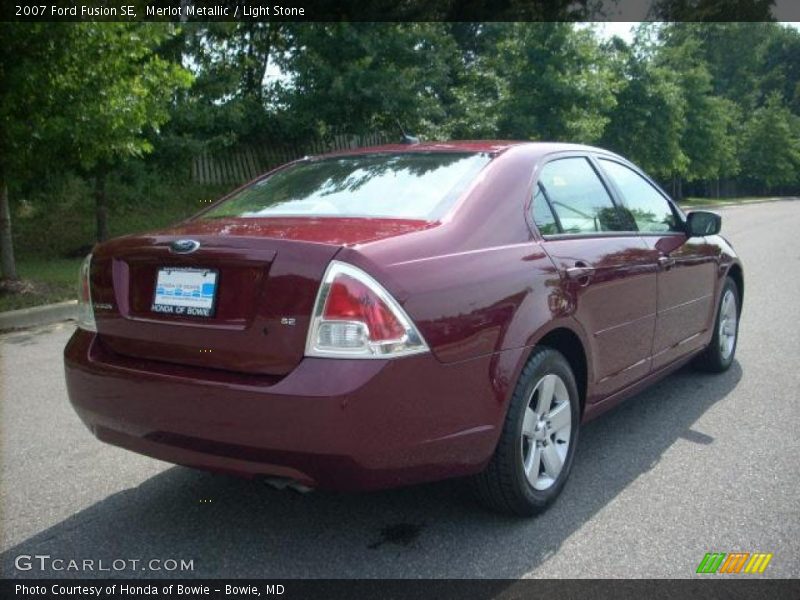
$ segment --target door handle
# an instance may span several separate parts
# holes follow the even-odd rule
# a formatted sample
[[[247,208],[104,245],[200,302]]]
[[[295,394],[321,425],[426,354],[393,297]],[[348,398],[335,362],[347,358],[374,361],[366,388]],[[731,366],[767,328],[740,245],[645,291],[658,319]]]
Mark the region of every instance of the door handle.
[[[587,285],[596,270],[585,263],[578,261],[574,266],[566,269],[565,274],[568,279],[576,281],[582,285]]]
[[[665,255],[663,256],[659,256],[658,261],[659,266],[665,270],[670,269],[675,263],[675,259]]]

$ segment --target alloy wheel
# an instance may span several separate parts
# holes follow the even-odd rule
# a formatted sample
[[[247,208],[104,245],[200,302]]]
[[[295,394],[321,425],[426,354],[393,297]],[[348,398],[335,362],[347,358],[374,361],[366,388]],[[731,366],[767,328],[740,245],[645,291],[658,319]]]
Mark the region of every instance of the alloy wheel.
[[[727,361],[731,356],[733,352],[735,344],[737,332],[737,314],[736,299],[734,294],[729,288],[725,293],[721,302],[719,324],[719,348],[722,358]]]
[[[544,376],[536,383],[530,396],[523,421],[521,446],[523,466],[527,479],[534,489],[545,490],[554,484],[562,470],[568,453],[572,428],[572,419],[569,395],[566,385],[558,375],[550,373]]]

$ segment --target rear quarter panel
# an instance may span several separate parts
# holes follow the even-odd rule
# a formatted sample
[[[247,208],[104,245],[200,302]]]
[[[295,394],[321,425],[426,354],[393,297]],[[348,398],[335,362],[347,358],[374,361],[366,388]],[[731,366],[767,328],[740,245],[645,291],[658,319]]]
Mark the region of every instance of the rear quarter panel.
[[[451,215],[438,227],[368,244],[343,249],[337,258],[357,265],[376,276],[399,301],[419,328],[438,360],[449,363],[467,360],[483,355],[530,346],[545,332],[563,321],[575,325],[568,317],[568,303],[562,292],[560,276],[554,264],[535,239],[525,217],[528,196],[538,155],[528,147],[520,146],[507,151],[492,161]]]

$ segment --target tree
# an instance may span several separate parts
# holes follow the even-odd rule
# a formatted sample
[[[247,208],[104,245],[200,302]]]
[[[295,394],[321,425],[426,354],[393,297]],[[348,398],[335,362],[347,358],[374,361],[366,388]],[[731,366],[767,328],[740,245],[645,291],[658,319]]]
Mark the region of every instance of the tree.
[[[323,134],[335,129],[345,129],[353,133],[396,130],[398,120],[407,129],[416,133],[437,134],[446,119],[443,99],[450,82],[450,67],[457,54],[457,46],[443,23],[304,23],[293,25],[289,33],[288,50],[275,60],[288,79],[278,85],[277,100],[292,128]]]
[[[497,136],[498,118],[498,102],[505,88],[505,83],[495,68],[494,59],[494,49],[504,29],[500,24],[455,22],[446,24],[446,34],[452,41],[452,51],[445,61],[447,72],[446,85],[442,87],[438,95],[445,118],[433,134],[443,138],[466,139],[492,138]]]
[[[150,138],[169,117],[169,106],[175,90],[189,86],[192,77],[185,69],[158,56],[155,51],[160,43],[175,31],[167,24],[105,23],[4,23],[2,27],[6,45],[2,60],[2,74],[5,92],[0,101],[0,116],[3,126],[0,136],[0,172],[6,182],[25,182],[57,160],[60,169],[74,168],[95,180],[98,240],[106,239],[108,232],[104,178],[118,160],[143,155],[152,149]],[[2,248],[10,247],[4,236]]]
[[[494,68],[504,82],[504,89],[498,103],[498,130],[499,136],[526,139],[560,140],[591,143],[600,138],[608,121],[607,113],[616,105],[615,92],[619,84],[607,56],[603,53],[591,30],[578,28],[568,23],[514,23],[496,25],[505,28],[494,49]]]
[[[780,93],[787,105],[795,115],[800,115],[800,31],[793,27],[778,24],[769,26],[769,35],[765,41],[763,53],[763,66],[764,74],[761,89],[764,98],[768,97],[773,92]]]
[[[688,161],[684,172],[675,172],[674,176],[684,178],[688,181],[701,180],[714,180],[718,178],[735,175],[739,169],[736,125],[739,112],[733,101],[714,94],[712,74],[704,58],[697,30],[692,24],[677,23],[664,26],[660,32],[663,44],[656,53],[656,65],[672,70],[677,76],[685,105],[686,121],[681,140],[681,149]],[[680,186],[675,195],[681,196]]]
[[[764,22],[758,23],[685,23],[672,28],[672,44],[677,45],[691,39],[697,46],[699,54],[707,65],[712,77],[713,94],[734,102],[746,112],[753,111],[763,100],[761,89],[764,73],[764,57],[766,44],[774,29],[780,28],[777,24]]]
[[[767,97],[774,91],[780,92],[790,107],[800,110],[800,98],[795,106],[797,85],[800,80],[800,32],[793,27],[771,22],[747,22],[743,23],[684,23],[679,26],[670,28],[671,36],[670,45],[679,45],[690,39],[694,40],[713,77],[714,94],[726,98],[740,106],[744,113],[749,113],[765,102]]]
[[[9,187],[42,171],[58,154],[43,134],[49,112],[55,101],[47,84],[50,68],[58,68],[63,59],[65,50],[64,37],[65,31],[48,24],[23,24],[1,23],[3,51],[0,55],[0,110],[0,250],[2,254],[2,278],[13,280],[17,278],[13,244]]]
[[[98,242],[108,238],[108,211],[105,187],[106,176],[119,160],[141,156],[151,151],[152,147],[148,134],[158,132],[158,128],[170,118],[169,107],[176,90],[188,87],[192,78],[185,69],[158,56],[155,49],[174,32],[169,25],[117,23],[84,23],[70,26],[70,51],[62,70],[51,74],[52,85],[62,107],[49,120],[54,136],[74,154],[79,169],[95,180],[95,192]]]
[[[244,22],[191,22],[183,27],[180,37],[171,42],[173,55],[186,55],[196,77],[190,93],[182,97],[167,130],[167,135],[185,138],[199,146],[228,146],[244,141],[252,141],[265,137],[265,132],[273,130],[276,122],[274,116],[275,100],[274,87],[268,81],[268,71],[278,55],[286,50],[287,25],[276,21],[248,21]]]
[[[745,126],[743,150],[743,160],[748,176],[764,185],[768,189],[778,186],[798,183],[800,168],[800,117],[791,113],[778,93],[772,93],[764,106],[756,110]]]
[[[604,133],[602,145],[607,147],[627,157],[655,177],[666,179],[676,174],[685,174],[689,161],[681,146],[686,124],[686,105],[678,77],[673,71],[655,64],[648,52],[637,52],[619,39],[612,44],[616,48],[620,81],[624,82],[616,97],[617,104],[609,114],[610,121]],[[645,43],[640,34],[633,45],[640,48]]]
[[[11,213],[8,195],[8,188],[5,178],[0,174],[0,256],[2,260],[2,279],[15,280],[18,278],[17,274],[13,243],[12,230]]]

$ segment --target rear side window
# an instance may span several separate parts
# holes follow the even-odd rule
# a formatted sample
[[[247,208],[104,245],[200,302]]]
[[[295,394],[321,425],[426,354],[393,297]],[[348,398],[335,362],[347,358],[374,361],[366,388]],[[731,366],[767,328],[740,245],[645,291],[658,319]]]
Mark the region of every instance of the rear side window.
[[[582,157],[574,157],[555,160],[548,163],[542,168],[539,183],[557,217],[557,221],[560,225],[560,233],[575,234],[610,231],[630,231],[634,227],[624,210],[618,209],[596,172],[587,159]],[[542,230],[536,214],[536,202],[534,202],[534,220]],[[546,222],[541,224],[547,226]]]
[[[632,216],[639,231],[647,233],[660,233],[674,231],[679,231],[674,213],[668,201],[645,179],[633,170],[615,161],[599,159],[603,169],[621,193],[625,205]]]
[[[246,188],[205,214],[202,218],[242,217],[247,218],[295,216],[336,217],[361,217],[433,220],[443,217],[477,174],[491,160],[487,154],[473,153],[410,152],[406,153],[360,155],[305,161],[277,172],[273,175]]]

